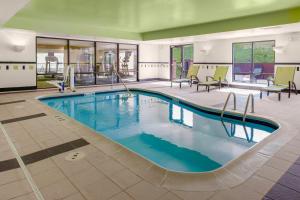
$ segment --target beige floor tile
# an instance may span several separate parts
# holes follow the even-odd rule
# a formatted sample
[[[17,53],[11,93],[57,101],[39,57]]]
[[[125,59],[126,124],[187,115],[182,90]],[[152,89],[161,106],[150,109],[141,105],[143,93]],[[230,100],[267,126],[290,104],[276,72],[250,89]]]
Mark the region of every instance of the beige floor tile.
[[[11,199],[14,200],[37,200],[36,196],[32,193],[24,195]]]
[[[101,140],[97,146],[100,149],[104,152],[109,155],[113,155],[118,152],[122,150],[123,148],[124,147],[120,147],[122,146],[111,141],[109,141]]]
[[[52,168],[56,168],[57,167],[51,159],[46,159],[44,160],[43,160],[27,165],[27,167],[31,174],[34,175],[44,172],[46,172],[52,169]]]
[[[126,190],[134,199],[139,200],[152,200],[157,199],[161,197],[168,192],[167,191],[167,190],[160,187],[157,187],[151,184],[144,181],[142,181]]]
[[[266,164],[266,165],[282,171],[286,171],[292,164],[292,163],[285,160],[274,157],[272,157]]]
[[[174,194],[170,192],[168,192],[168,193],[159,198],[158,200],[182,200],[182,198],[180,198]]]
[[[280,178],[285,172],[286,171],[280,170],[279,170],[275,168],[265,165],[256,172],[256,175],[263,177],[270,180],[270,181],[277,182]]]
[[[256,177],[255,175],[250,178],[244,183],[240,186],[237,187],[243,187],[243,189],[247,188],[248,190],[256,192],[262,194],[260,195],[265,195],[272,187],[274,184],[275,183],[267,179],[257,176]]]
[[[299,156],[299,154],[295,154],[295,153],[288,151],[290,150],[286,149],[290,147],[285,148],[285,147],[283,148],[275,154],[274,153],[274,157],[285,160],[289,162],[293,162],[297,160]]]
[[[85,200],[85,199],[80,193],[76,193],[74,194],[73,194],[63,199],[64,200]]]
[[[2,185],[17,181],[18,180],[24,179],[25,178],[23,173],[21,169],[19,167],[18,169],[10,170],[2,172],[0,172],[0,185]]]
[[[98,181],[84,187],[85,188],[80,188],[81,193],[83,194],[86,199],[91,200],[105,200],[110,198],[121,191],[121,190],[117,185],[107,178],[104,177],[99,180]]]
[[[196,192],[180,191],[175,191],[177,190],[171,192],[175,193],[178,196],[184,200],[206,200],[210,198],[215,192]]]
[[[77,190],[75,188],[67,179],[63,179],[53,184],[47,186],[41,189],[40,190],[42,194],[46,200],[57,199],[62,199],[72,194],[77,192]]]
[[[227,166],[226,169],[230,174],[232,174],[239,179],[244,180],[252,176],[255,172],[258,169],[266,163],[269,159],[269,157],[261,154],[262,153],[258,153],[252,152],[251,153],[244,156],[239,159],[234,161]]]
[[[117,172],[110,177],[110,178],[122,188],[125,189],[137,183],[142,180],[142,179],[134,174],[134,173],[127,169],[122,169],[122,170]]]
[[[73,152],[68,152],[61,154],[58,156],[53,157],[54,162],[62,169],[63,173],[69,176],[73,175],[71,174],[77,173],[83,171],[92,167],[92,166],[87,160],[83,159],[79,160],[69,161],[65,159],[66,156],[72,153]]]
[[[39,188],[42,188],[49,185],[54,184],[54,183],[66,178],[59,168],[58,167],[54,167],[49,170],[45,171],[45,173],[40,173],[36,175],[33,176],[33,179]]]
[[[167,171],[155,165],[153,165],[149,168],[144,169],[146,170],[138,170],[137,172],[142,178],[151,183],[158,186],[162,184],[166,177]]]
[[[112,159],[110,159],[105,161],[101,164],[94,167],[98,168],[100,170],[105,174],[109,176],[110,176],[123,169],[125,169],[125,167],[118,162]]]
[[[93,166],[98,166],[102,164],[106,161],[110,159],[106,154],[100,151],[96,151],[98,152],[94,152],[87,154],[89,155],[86,155],[85,159],[89,161]]]
[[[39,145],[35,143],[30,143],[32,144],[28,144],[28,145],[17,148],[18,153],[22,156],[25,155],[26,155],[42,150],[42,149]]]
[[[64,143],[62,139],[58,138],[54,138],[52,139],[51,139],[40,142],[40,145],[44,148],[49,148],[55,146],[60,145]]]
[[[83,152],[87,155],[89,155],[95,153],[102,153],[101,151],[92,145],[87,145],[76,149],[76,151],[80,151]]]
[[[298,155],[299,157],[300,153],[300,147],[292,145],[289,143],[280,150],[282,150],[286,152],[287,152]],[[292,144],[294,144],[293,142]]]
[[[228,190],[220,191],[215,193],[209,200],[261,200],[263,196],[259,194],[249,190],[246,189],[248,188],[238,188],[240,189]]]
[[[11,159],[15,158],[14,154],[9,148],[8,150],[0,152],[0,161],[8,160]]]
[[[111,198],[108,200],[134,200],[134,199],[124,192],[120,192],[122,193],[119,193],[115,195]]]
[[[127,157],[127,160],[126,157],[122,157],[121,163],[132,171],[136,173],[137,174],[141,174],[146,170],[153,166],[154,165],[150,162],[139,156],[132,153],[130,153],[131,156]]]
[[[216,177],[213,173],[205,174],[188,174],[172,173],[168,172],[168,174],[162,186],[171,190],[175,190],[196,191],[214,191],[218,189],[222,189],[225,188],[222,184]]]
[[[299,151],[294,152],[300,154],[300,146],[299,148],[300,144],[300,140],[298,139],[294,139],[292,140],[289,142],[288,142],[287,146],[290,147],[296,148],[295,149],[296,151],[296,149]]]
[[[0,146],[0,153],[4,153],[5,152],[10,151],[10,148],[6,140],[3,138],[3,145]]]
[[[92,167],[77,173],[74,173],[70,176],[69,177],[73,184],[77,186],[79,188],[83,188],[86,186],[96,182],[100,180],[105,177],[105,175],[97,170],[96,168]]]
[[[3,185],[0,186],[0,194],[1,200],[5,200],[14,198],[15,197],[21,196],[26,194],[32,192],[31,188],[27,181],[25,180],[20,180],[22,181],[18,181]]]

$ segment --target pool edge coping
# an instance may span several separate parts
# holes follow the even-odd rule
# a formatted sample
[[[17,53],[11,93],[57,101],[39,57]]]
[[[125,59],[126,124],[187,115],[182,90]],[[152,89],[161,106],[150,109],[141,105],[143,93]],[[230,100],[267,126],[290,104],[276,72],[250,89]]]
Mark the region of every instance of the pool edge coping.
[[[255,144],[251,147],[245,152],[240,155],[236,158],[228,162],[224,165],[214,170],[209,171],[205,172],[186,172],[170,170],[163,167],[128,148],[116,142],[102,134],[101,133],[101,137],[102,137],[132,153],[136,156],[143,159],[156,167],[160,168],[161,170],[165,171],[165,176],[164,181],[159,185],[163,186],[166,180],[170,174],[174,174],[192,176],[190,175],[205,176],[210,175],[214,177],[217,181],[221,181],[216,177],[216,173],[229,173],[233,175],[231,170],[225,169],[230,167],[230,165],[240,164],[239,163],[242,159],[257,149],[258,151],[257,146],[270,141],[272,138],[272,136],[276,136],[278,131],[281,130],[282,126],[280,123],[273,120],[264,116],[258,115],[252,115],[251,113],[250,117],[254,118],[258,118],[273,124],[277,125],[279,127],[275,131],[260,142]],[[129,88],[132,90],[144,92],[149,92],[155,94],[161,95],[171,99],[177,99],[193,107],[197,108],[201,110],[205,109],[212,110],[217,113],[220,113],[220,109],[208,106],[203,106],[196,104],[181,97],[164,93],[163,92],[141,88]],[[86,93],[92,93],[90,92],[75,92],[77,93],[65,94],[56,94],[39,96],[35,98],[39,102],[51,110],[56,112],[62,114],[73,121],[87,128],[93,132],[98,133],[95,130],[72,118],[67,115],[52,108],[44,104],[39,100],[43,99],[52,98],[56,98],[70,96],[84,95]],[[120,89],[116,89],[112,90],[108,88],[107,90],[91,92],[94,93],[102,93],[121,92],[126,90]],[[237,112],[225,111],[231,115],[235,115],[242,116],[243,113]],[[251,176],[243,179],[238,185],[246,180],[254,174],[257,170],[254,170]],[[220,189],[217,185],[213,191]],[[201,190],[190,190],[193,191],[203,191]],[[113,155],[112,157],[117,160]],[[177,190],[181,189],[176,188]],[[98,136],[98,134],[94,134]],[[123,163],[125,166],[127,165]]]

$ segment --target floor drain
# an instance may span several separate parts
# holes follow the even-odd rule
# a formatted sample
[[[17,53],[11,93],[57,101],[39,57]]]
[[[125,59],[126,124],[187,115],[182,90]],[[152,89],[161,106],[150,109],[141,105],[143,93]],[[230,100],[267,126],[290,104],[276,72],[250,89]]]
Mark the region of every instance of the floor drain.
[[[81,152],[72,152],[66,156],[65,159],[68,161],[75,161],[80,160],[85,157],[85,153]]]

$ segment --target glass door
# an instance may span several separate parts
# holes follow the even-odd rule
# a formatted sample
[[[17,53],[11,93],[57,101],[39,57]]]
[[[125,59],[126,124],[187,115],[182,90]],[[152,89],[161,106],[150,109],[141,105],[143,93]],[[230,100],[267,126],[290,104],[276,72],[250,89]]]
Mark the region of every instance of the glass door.
[[[176,79],[180,78],[180,77],[182,73],[182,48],[181,46],[177,46],[175,47],[171,47],[171,80]]]
[[[171,47],[171,79],[176,79],[181,78],[179,77],[185,78],[188,72],[188,70],[193,61],[193,46],[191,45],[181,45],[179,46],[175,46]]]
[[[185,47],[184,45],[182,49],[183,51],[183,62],[182,60],[183,66],[182,77],[186,77],[188,72],[189,68],[193,61],[193,46],[191,45],[185,45]]]

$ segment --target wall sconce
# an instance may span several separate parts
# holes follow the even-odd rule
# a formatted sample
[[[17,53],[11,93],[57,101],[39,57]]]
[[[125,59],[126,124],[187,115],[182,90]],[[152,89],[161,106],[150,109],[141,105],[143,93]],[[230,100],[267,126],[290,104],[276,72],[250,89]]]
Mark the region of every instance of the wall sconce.
[[[285,47],[283,46],[274,46],[273,49],[275,52],[275,53],[282,54],[284,51]]]
[[[209,50],[207,49],[201,49],[199,50],[200,54],[204,55],[208,55],[209,54]]]
[[[204,55],[208,55],[210,52],[212,48],[211,44],[204,44],[201,49],[199,49],[200,54]]]
[[[25,47],[25,45],[15,45],[14,44],[13,49],[15,52],[20,52],[24,51]]]

